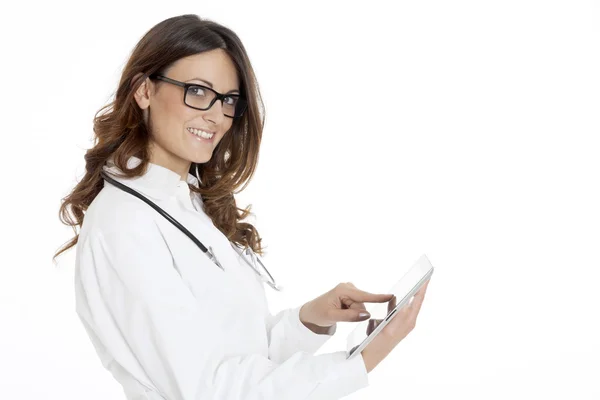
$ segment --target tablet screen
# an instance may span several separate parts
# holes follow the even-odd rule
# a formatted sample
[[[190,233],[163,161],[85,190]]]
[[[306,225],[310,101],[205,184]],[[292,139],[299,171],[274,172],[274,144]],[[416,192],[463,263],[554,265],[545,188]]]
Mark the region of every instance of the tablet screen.
[[[349,335],[347,341],[347,346],[348,356],[356,350],[373,332],[381,322],[394,311],[396,307],[401,308],[410,302],[418,290],[427,280],[433,271],[433,267],[426,256],[422,255],[401,279],[388,291],[383,293],[393,294],[394,296],[389,302],[383,303],[366,303],[365,305],[367,310],[371,315],[370,319],[356,323],[356,327]]]

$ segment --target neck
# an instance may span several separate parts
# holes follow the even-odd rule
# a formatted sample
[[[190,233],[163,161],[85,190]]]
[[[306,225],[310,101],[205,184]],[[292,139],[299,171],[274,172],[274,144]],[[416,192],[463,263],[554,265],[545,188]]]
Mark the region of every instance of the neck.
[[[153,150],[151,147],[150,154],[150,162],[168,169],[176,173],[180,176],[182,181],[187,181],[187,177],[191,166],[191,162],[180,158],[170,153],[154,148]]]

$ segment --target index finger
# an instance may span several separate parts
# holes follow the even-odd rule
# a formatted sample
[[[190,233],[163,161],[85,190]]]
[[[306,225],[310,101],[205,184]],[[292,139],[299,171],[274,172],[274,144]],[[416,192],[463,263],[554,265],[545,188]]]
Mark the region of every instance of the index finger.
[[[375,294],[360,290],[355,288],[350,290],[349,295],[353,301],[362,302],[381,303],[390,301],[394,296],[393,294]]]

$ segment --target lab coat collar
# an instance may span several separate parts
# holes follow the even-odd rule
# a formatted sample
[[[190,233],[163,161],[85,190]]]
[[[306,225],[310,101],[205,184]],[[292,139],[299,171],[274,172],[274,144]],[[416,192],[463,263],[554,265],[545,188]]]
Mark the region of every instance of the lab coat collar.
[[[121,172],[118,167],[114,164],[112,156],[103,167],[103,170],[110,174],[116,180],[143,194],[158,200],[162,200],[175,195],[183,182],[180,175],[165,167],[149,162],[147,171],[144,175],[132,178],[123,178],[112,175]],[[131,156],[127,163],[127,168],[133,168],[141,163],[141,159],[135,156]],[[192,185],[198,188],[198,179],[188,172],[187,183]],[[189,189],[186,184],[185,188]]]

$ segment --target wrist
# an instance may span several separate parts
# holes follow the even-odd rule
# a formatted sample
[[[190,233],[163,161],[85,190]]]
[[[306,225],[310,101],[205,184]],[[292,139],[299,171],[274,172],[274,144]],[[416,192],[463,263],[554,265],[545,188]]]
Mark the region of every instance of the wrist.
[[[323,334],[332,335],[334,334],[336,330],[336,326],[335,324],[331,326],[322,326],[307,322],[305,322],[301,320],[302,324],[307,328],[313,332],[317,334]]]
[[[377,366],[378,362],[375,361],[371,352],[368,352],[365,348],[361,353],[361,355],[363,359],[367,373],[369,373]]]
[[[361,353],[363,357],[367,371],[370,372],[377,367],[380,362],[389,355],[395,346],[388,343],[384,343],[377,340],[381,337],[376,337]]]
[[[307,303],[302,306],[299,311],[299,315],[298,316],[301,323],[308,329],[317,334],[321,334],[332,335],[336,332],[337,324],[329,325],[320,325],[307,319],[306,315],[309,314],[309,304]]]

